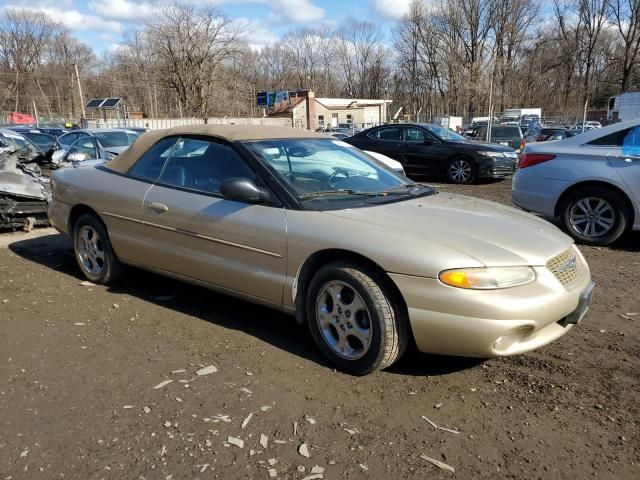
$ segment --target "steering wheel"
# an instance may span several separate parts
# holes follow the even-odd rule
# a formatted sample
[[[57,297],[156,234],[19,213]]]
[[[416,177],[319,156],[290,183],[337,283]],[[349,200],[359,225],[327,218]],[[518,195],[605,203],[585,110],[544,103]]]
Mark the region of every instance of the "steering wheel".
[[[350,176],[348,170],[347,170],[343,168],[335,168],[335,171],[328,177],[327,182],[331,187],[335,188],[335,181],[339,178],[337,177],[341,176],[345,178],[349,178]]]

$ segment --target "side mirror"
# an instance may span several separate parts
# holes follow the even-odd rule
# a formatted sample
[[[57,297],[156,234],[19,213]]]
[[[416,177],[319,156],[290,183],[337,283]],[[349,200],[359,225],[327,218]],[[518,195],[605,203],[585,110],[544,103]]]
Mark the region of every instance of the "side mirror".
[[[223,182],[220,187],[221,192],[227,199],[250,203],[268,203],[273,201],[271,194],[266,190],[257,186],[251,179],[245,178],[233,178]]]

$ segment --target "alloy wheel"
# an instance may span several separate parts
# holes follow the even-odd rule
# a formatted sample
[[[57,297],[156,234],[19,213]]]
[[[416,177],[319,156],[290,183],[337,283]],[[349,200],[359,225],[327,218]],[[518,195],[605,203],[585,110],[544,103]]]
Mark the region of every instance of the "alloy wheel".
[[[100,275],[105,266],[105,252],[103,242],[96,230],[90,226],[84,225],[77,234],[77,255],[84,270],[90,275],[96,277]]]
[[[578,233],[587,237],[599,237],[608,233],[613,227],[615,223],[615,210],[608,201],[598,197],[586,197],[579,200],[571,206],[569,214],[569,221],[572,228]]]
[[[318,293],[316,301],[316,319],[323,339],[336,355],[348,360],[356,360],[364,356],[370,348],[372,337],[372,323],[368,308],[359,293],[347,283],[339,281],[331,281],[323,286]]]
[[[467,161],[463,160],[456,160],[449,166],[449,177],[454,181],[458,183],[467,183],[471,180],[472,176],[472,167]]]

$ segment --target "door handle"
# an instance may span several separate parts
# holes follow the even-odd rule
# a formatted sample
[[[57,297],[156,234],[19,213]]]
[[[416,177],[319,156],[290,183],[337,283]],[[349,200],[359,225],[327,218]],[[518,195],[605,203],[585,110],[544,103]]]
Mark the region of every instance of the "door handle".
[[[621,155],[617,157],[617,158],[626,162],[632,163],[631,162],[640,160],[640,156],[632,155]]]
[[[168,206],[162,203],[156,202],[149,202],[147,206],[151,209],[159,213],[163,213],[168,211]]]

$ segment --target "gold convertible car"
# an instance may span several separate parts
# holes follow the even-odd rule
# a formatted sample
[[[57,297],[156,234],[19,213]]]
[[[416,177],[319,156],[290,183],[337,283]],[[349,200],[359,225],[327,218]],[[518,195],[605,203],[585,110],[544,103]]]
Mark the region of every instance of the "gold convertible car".
[[[338,367],[358,375],[390,366],[413,340],[419,351],[464,356],[488,357],[518,354],[544,345],[567,333],[586,313],[593,289],[589,268],[571,239],[549,223],[527,213],[486,201],[440,192],[399,175],[355,147],[323,135],[287,127],[203,126],[182,127],[145,133],[128,150],[105,164],[61,169],[53,174],[50,220],[59,231],[72,235],[76,259],[83,273],[93,283],[113,282],[126,263],[292,313],[300,323],[307,323],[320,350]]]

